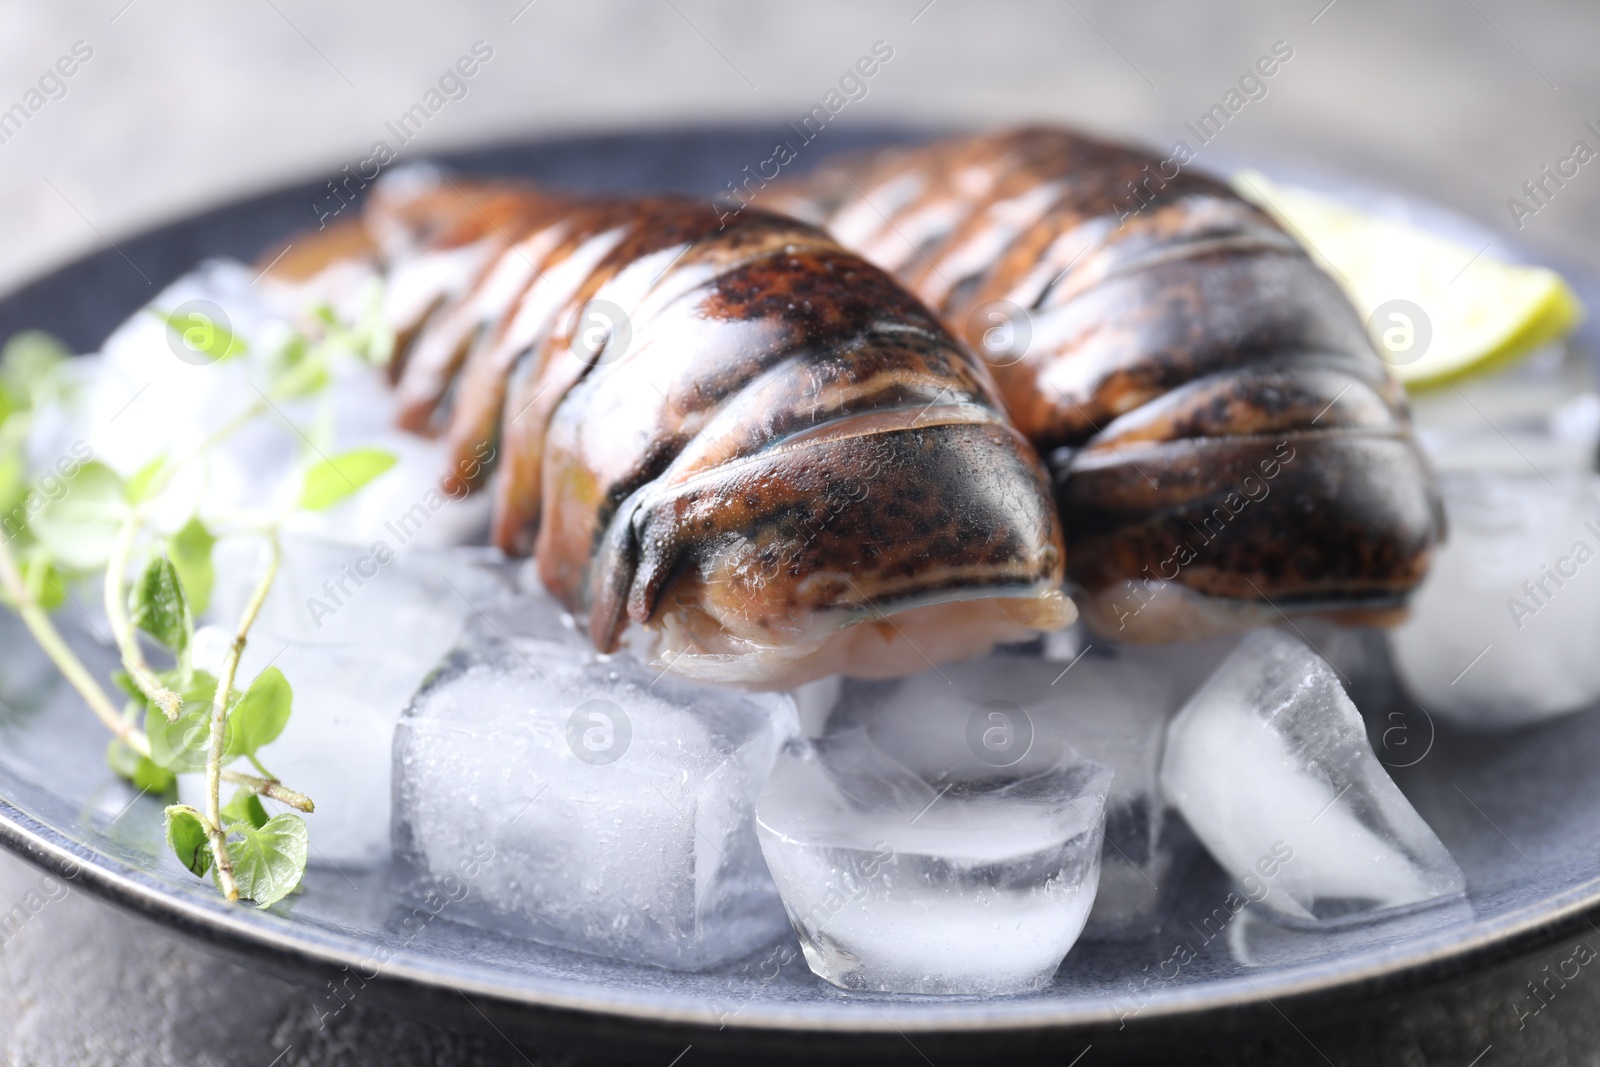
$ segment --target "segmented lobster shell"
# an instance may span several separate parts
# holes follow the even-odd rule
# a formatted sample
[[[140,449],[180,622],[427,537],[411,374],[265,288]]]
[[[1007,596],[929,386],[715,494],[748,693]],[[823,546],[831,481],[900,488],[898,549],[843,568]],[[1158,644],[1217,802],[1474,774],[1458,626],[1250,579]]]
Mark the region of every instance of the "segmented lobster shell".
[[[682,672],[755,685],[787,685],[839,670],[866,675],[902,673],[1071,621],[1073,605],[1061,595],[1064,551],[1046,473],[1035,451],[1005,417],[989,372],[895,281],[812,226],[778,215],[750,211],[726,226],[704,200],[566,197],[510,185],[409,180],[380,185],[362,220],[373,263],[387,276],[386,313],[399,339],[393,371],[402,425],[444,438],[460,472],[494,449],[492,539],[509,553],[535,553],[542,581],[587,624],[598,649],[612,651],[633,622],[664,632],[669,661]],[[304,250],[292,268],[302,274],[327,267]],[[849,625],[853,644],[823,647]],[[349,237],[326,239],[348,261]]]
[[[893,273],[975,348],[986,352],[1012,418],[1050,463],[1066,536],[1069,578],[1092,625],[1132,639],[1165,639],[1271,621],[1281,612],[1326,611],[1372,622],[1396,617],[1443,533],[1441,507],[1411,433],[1403,391],[1374,352],[1363,324],[1339,287],[1272,218],[1219,183],[1151,154],[1054,129],[1032,128],[943,141],[826,169],[799,186],[764,191],[769,203],[822,224],[842,243]]]

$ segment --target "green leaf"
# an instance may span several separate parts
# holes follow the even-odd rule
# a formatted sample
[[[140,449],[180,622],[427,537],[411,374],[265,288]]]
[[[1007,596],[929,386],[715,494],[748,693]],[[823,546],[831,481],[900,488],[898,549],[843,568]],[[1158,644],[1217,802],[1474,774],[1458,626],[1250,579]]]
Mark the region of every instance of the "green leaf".
[[[198,811],[187,805],[172,805],[165,808],[167,841],[182,864],[196,876],[203,877],[211,867],[213,858],[203,821]]]
[[[192,637],[193,623],[189,605],[176,567],[164,554],[152,559],[141,576],[130,590],[130,614],[133,624],[153,637],[165,647],[181,657]]]
[[[228,824],[245,823],[258,830],[268,822],[269,817],[258,795],[247,788],[241,786],[221,811],[221,816]]]
[[[397,460],[393,454],[378,448],[358,448],[324,460],[314,465],[306,472],[304,484],[298,506],[307,510],[322,510],[342,501],[394,466]]]
[[[161,767],[179,773],[200,771],[206,767],[211,708],[218,682],[216,678],[205,671],[195,670],[185,682],[176,670],[157,674],[158,680],[179,694],[182,704],[177,720],[169,722],[160,709],[147,706],[144,726],[149,742],[152,760]],[[225,759],[232,727],[230,722],[225,728]]]
[[[66,491],[55,500],[47,501],[33,518],[30,529],[52,558],[71,569],[96,570],[105,566],[113,543],[127,510],[123,482],[113,470],[97,462],[90,462],[81,467],[75,476],[66,483]]]
[[[273,817],[257,828],[244,821],[231,825],[228,830],[239,835],[237,843],[230,841],[229,850],[240,895],[264,908],[280,900],[295,889],[304,874],[309,848],[308,832],[303,819],[296,815],[285,813]]]
[[[229,753],[234,756],[255,754],[259,748],[271,742],[281,734],[290,716],[292,699],[291,687],[278,668],[269,666],[256,677],[229,716],[231,731]]]
[[[168,794],[177,782],[174,775],[137,752],[120,739],[113,739],[108,746],[106,756],[108,765],[118,775],[142,790],[159,796]]]
[[[168,796],[176,789],[176,776],[144,756],[139,756],[131,781],[135,786],[156,796]]]
[[[132,503],[140,503],[145,500],[155,480],[164,470],[167,464],[167,456],[163,453],[158,455],[137,471],[128,480],[126,486],[127,499]]]
[[[323,390],[333,380],[326,368],[318,366],[305,371],[298,371],[292,374],[287,374],[275,384],[275,393],[291,399],[313,395]]]
[[[301,364],[305,359],[310,351],[310,342],[304,333],[296,332],[290,335],[278,354],[278,363],[283,370],[290,370]]]
[[[217,540],[197,517],[192,517],[185,525],[168,539],[167,546],[168,555],[177,570],[182,586],[189,598],[192,615],[201,616],[207,608],[214,580],[212,550]]]
[[[169,328],[177,334],[186,348],[193,352],[204,352],[217,362],[243,353],[248,350],[246,344],[224,325],[215,321],[212,317],[199,310],[182,313],[166,312],[151,307],[151,312],[166,322]]]
[[[209,735],[209,709],[197,707],[183,709],[176,720],[170,722],[158,708],[147,708],[144,726],[151,749],[151,759],[159,766],[175,773],[197,773],[206,767]]]

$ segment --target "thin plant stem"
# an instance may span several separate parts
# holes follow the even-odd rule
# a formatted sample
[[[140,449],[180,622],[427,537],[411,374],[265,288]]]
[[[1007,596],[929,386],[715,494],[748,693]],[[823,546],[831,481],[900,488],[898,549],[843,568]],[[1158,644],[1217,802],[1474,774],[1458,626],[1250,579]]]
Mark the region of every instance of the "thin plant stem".
[[[136,506],[130,511],[118,533],[108,561],[104,589],[104,607],[125,667],[145,696],[163,712],[170,722],[175,722],[181,710],[181,698],[158,682],[145,659],[125,604],[126,573],[143,519],[142,509]],[[164,465],[155,473],[145,491],[145,499],[152,499],[165,490],[179,471],[267,411],[267,401],[258,399],[247,405],[236,415],[210,434],[180,459]]]
[[[142,521],[142,514],[138,508],[133,508],[125,519],[113,544],[104,581],[104,608],[125,668],[148,699],[165,714],[169,722],[175,722],[180,712],[182,698],[158,682],[146,661],[126,606],[126,572]]]
[[[77,656],[72,652],[47,615],[26,588],[8,543],[0,540],[0,582],[15,604],[20,616],[38,644],[72,686],[78,691],[92,711],[113,734],[141,755],[148,757],[150,753],[148,740],[142,731],[123,718],[107,694]]]
[[[220,784],[222,780],[229,698],[240,659],[246,645],[249,631],[257,618],[274,581],[280,563],[281,551],[276,535],[268,539],[269,554],[266,568],[242,614],[222,668],[213,702],[209,733],[206,775],[206,828],[217,867],[219,885],[228,901],[238,900],[238,890],[221,820]]]
[[[262,796],[267,797],[303,812],[310,813],[315,811],[315,806],[311,798],[297,791],[285,787],[275,778],[254,776],[231,770],[224,769],[221,776],[223,781],[242,786]]]
[[[251,402],[235,416],[205,438],[186,456],[177,464],[173,465],[174,470],[200,456],[267,411],[267,402],[261,398]],[[170,474],[165,479],[158,475],[157,481],[153,488],[157,492],[167,484],[170,479]]]

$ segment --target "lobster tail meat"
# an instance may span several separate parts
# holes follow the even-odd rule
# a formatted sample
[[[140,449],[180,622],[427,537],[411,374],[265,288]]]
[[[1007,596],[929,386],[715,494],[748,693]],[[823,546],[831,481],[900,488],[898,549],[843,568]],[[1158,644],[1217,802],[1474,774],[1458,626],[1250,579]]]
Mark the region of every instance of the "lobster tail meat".
[[[990,371],[892,278],[807,223],[753,211],[724,226],[709,203],[676,198],[587,198],[412,175],[379,185],[361,222],[362,251],[348,233],[331,238],[327,255],[301,249],[294,270],[317,277],[360,261],[387,277],[385,313],[399,338],[392,370],[403,425],[445,439],[456,458],[494,456],[486,487],[492,498],[491,539],[509,553],[534,554],[540,579],[579,617],[602,652],[644,636],[661,663],[682,675],[776,689],[837,672],[877,678],[905,674],[1068,624],[1076,611],[1064,594],[1062,533],[1045,465],[1005,414]]]
[[[944,141],[834,167],[777,194],[779,206],[827,227],[840,241],[896,275],[989,363],[1011,418],[1050,463],[1066,538],[1069,579],[1091,626],[1129,640],[1164,640],[1253,626],[1296,612],[1326,613],[1356,621],[1385,622],[1399,617],[1444,530],[1440,505],[1410,429],[1404,394],[1372,349],[1363,324],[1338,286],[1273,219],[1222,185],[1155,156],[1054,129],[1034,128]]]

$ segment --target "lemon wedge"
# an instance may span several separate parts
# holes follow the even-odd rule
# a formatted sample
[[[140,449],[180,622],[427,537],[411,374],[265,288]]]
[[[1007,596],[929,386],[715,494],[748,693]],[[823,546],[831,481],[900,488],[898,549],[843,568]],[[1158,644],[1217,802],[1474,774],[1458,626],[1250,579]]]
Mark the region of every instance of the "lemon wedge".
[[[1315,192],[1271,181],[1248,170],[1234,177],[1234,189],[1275,217],[1340,282],[1368,325],[1379,354],[1408,388],[1423,388],[1505,366],[1537,348],[1566,335],[1583,319],[1584,306],[1559,274],[1546,268],[1515,265],[1406,223],[1373,216]]]

